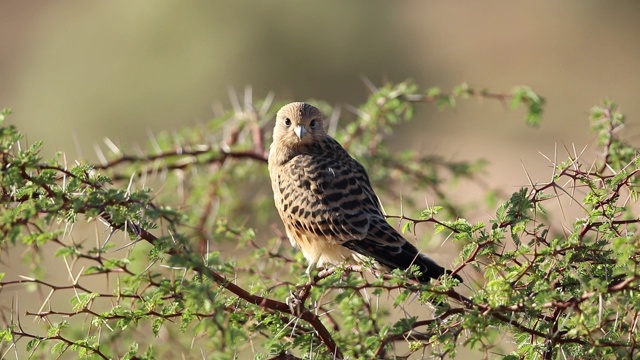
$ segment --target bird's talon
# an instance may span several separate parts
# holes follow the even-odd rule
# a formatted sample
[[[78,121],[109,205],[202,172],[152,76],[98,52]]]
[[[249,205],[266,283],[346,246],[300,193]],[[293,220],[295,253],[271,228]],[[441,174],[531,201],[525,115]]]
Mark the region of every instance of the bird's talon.
[[[285,302],[289,307],[291,311],[291,313],[297,316],[298,316],[302,313],[303,307],[303,303],[302,301],[296,293],[290,290],[290,294],[285,301]]]

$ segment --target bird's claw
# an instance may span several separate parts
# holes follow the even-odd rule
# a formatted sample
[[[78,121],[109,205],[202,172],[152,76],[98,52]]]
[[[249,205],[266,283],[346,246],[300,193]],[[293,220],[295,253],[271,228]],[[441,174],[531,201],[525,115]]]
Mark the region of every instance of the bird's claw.
[[[291,311],[291,313],[295,315],[295,316],[299,316],[302,312],[304,308],[304,306],[303,302],[300,298],[296,292],[290,291],[290,295],[289,296],[285,301]]]

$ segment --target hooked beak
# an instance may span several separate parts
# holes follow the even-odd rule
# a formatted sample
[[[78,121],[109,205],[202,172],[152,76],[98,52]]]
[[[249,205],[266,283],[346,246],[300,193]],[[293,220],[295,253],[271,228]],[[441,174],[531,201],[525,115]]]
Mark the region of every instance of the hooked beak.
[[[299,125],[295,127],[294,131],[298,138],[301,139],[305,135],[307,131],[305,129],[302,125]]]

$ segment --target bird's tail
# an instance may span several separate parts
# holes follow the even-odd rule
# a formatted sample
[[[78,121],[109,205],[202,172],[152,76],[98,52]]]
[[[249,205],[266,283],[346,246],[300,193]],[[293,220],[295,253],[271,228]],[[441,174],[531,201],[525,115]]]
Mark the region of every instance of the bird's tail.
[[[451,275],[451,271],[443,268],[434,261],[425,255],[420,253],[416,250],[417,256],[414,264],[418,265],[422,274],[418,279],[420,281],[424,283],[428,282],[432,279],[436,279],[440,277],[445,274]],[[458,280],[462,283],[463,281],[459,274],[452,274],[453,278]],[[415,249],[413,245],[407,242],[403,248],[407,245]],[[406,253],[412,253],[409,249]]]
[[[406,241],[401,246],[383,245],[377,242],[373,245],[371,240],[364,240],[352,241],[342,244],[352,250],[364,255],[369,256],[381,264],[392,269],[400,269],[405,270],[409,268],[413,265],[417,265],[421,273],[417,280],[424,283],[428,283],[432,279],[437,279],[446,274],[451,274],[451,270],[447,270],[425,255],[419,252],[416,247]],[[463,282],[462,278],[457,274],[453,274],[453,278]]]

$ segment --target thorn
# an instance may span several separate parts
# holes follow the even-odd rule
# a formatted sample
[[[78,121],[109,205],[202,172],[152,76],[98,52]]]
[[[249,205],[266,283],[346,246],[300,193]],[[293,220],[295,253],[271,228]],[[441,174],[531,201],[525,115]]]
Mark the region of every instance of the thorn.
[[[182,155],[184,152],[183,148],[181,144],[180,138],[176,131],[174,130],[172,133],[174,140],[173,140],[175,148],[175,150],[178,155]]]
[[[85,158],[81,147],[79,138],[77,133],[74,129],[72,132],[72,137],[74,141],[74,144],[76,148],[76,150],[79,156],[79,158]]]
[[[366,76],[362,75],[360,77],[362,81],[369,91],[370,93],[374,93],[378,91],[378,89]]]
[[[114,154],[118,155],[122,155],[122,153],[120,149],[116,146],[114,142],[109,139],[108,137],[104,137],[103,140],[103,141],[109,148]]]
[[[529,182],[529,186],[534,187],[534,184],[526,168],[524,163],[521,160],[520,162],[522,167],[527,177]],[[553,181],[553,177],[552,180],[550,181]]]
[[[145,154],[140,145],[136,143],[134,146],[134,152],[140,157],[144,157],[145,155]]]
[[[153,132],[150,128],[147,128],[147,134],[153,147],[156,152],[156,154],[161,154],[162,152],[162,150]]]
[[[125,196],[128,200],[131,193],[131,189],[133,185],[133,181],[136,174],[135,172],[131,174],[130,180],[128,185],[127,188],[125,195]]]
[[[242,113],[242,109],[239,103],[239,100],[235,91],[232,87],[229,87],[228,92],[229,92],[229,96],[231,103],[233,109],[236,117],[240,117],[238,115]]]
[[[259,112],[260,115],[263,116],[267,113],[273,102],[274,96],[275,98],[275,93],[273,92],[269,92],[265,98]]]
[[[334,106],[333,110],[329,118],[328,134],[334,137],[337,130],[338,125],[340,116],[341,114],[341,108],[339,105],[335,105],[337,106]]]
[[[105,241],[102,246],[102,250],[104,250],[106,245],[107,245],[111,238],[116,232],[117,230],[113,228],[111,228],[111,230]],[[101,218],[106,225],[110,227],[110,224],[103,219]]]
[[[102,149],[96,144],[94,144],[94,150],[102,166],[107,166],[108,162],[102,151]]]
[[[254,112],[252,96],[252,89],[251,85],[247,85],[246,87],[245,85],[244,99],[245,112]]]

